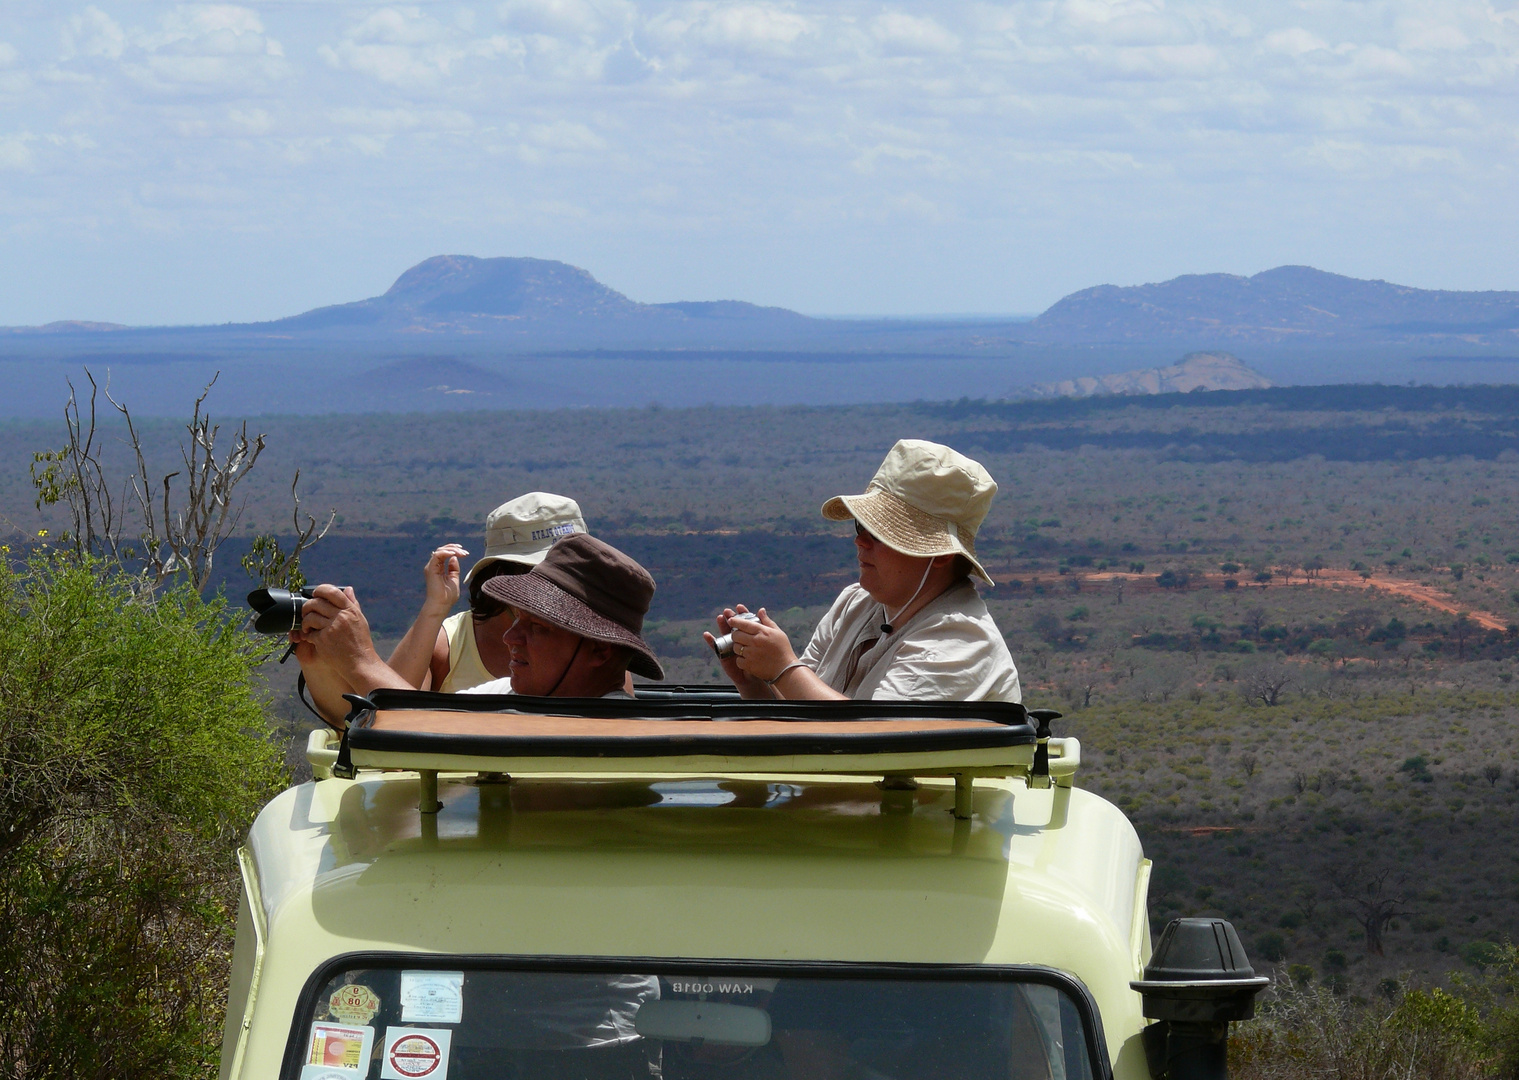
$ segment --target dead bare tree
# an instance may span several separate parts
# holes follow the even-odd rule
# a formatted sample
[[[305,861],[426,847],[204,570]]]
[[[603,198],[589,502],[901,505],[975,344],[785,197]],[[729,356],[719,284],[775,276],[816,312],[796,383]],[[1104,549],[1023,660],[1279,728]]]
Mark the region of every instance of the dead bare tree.
[[[218,458],[216,443],[222,429],[203,408],[217,377],[213,377],[198,397],[180,449],[183,466],[153,481],[139,432],[128,407],[117,400],[86,370],[91,389],[86,419],[73,384],[64,410],[69,442],[63,449],[34,454],[31,472],[39,507],[63,504],[71,514],[71,528],[63,540],[79,553],[93,555],[141,576],[146,591],[153,592],[179,573],[200,593],[210,584],[216,550],[238,525],[244,504],[233,499],[236,487],[254,467],[266,444],[263,433],[250,437],[246,421],[232,435],[230,447]],[[296,573],[301,552],[324,537],[335,519],[335,510],[324,524],[308,514],[303,524],[299,498],[293,482],[295,548],[283,553],[274,537],[261,537],[254,543],[266,565],[265,582]],[[125,422],[133,469],[116,490],[107,472],[97,422],[97,398],[102,393]],[[176,478],[183,484],[182,494],[174,490]]]
[[[1243,674],[1239,680],[1239,692],[1245,700],[1260,703],[1268,707],[1274,707],[1279,704],[1283,691],[1295,682],[1294,676],[1280,663],[1268,661]]]
[[[1363,929],[1368,954],[1384,956],[1383,933],[1393,919],[1410,914],[1404,907],[1407,901],[1402,889],[1404,878],[1392,867],[1372,869],[1358,861],[1329,870],[1329,880],[1336,893]]]

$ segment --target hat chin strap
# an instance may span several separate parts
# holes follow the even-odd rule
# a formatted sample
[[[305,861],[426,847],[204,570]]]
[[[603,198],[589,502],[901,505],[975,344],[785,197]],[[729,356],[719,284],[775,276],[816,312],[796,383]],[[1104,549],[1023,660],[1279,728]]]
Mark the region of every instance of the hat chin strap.
[[[584,637],[579,637],[575,649],[553,687],[542,696],[547,697],[553,697],[576,662],[579,653],[586,640]]]
[[[887,611],[887,620],[882,623],[880,629],[883,635],[891,635],[894,631],[892,623],[911,607],[913,603],[921,593],[933,568],[933,559],[931,556],[919,585],[906,604],[899,608],[895,616],[891,616]],[[883,611],[887,610],[883,603]]]

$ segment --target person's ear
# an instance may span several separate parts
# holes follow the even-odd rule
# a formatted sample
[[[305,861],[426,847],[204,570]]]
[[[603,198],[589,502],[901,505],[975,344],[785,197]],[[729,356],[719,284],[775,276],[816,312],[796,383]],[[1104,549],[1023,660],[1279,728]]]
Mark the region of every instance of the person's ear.
[[[582,653],[594,666],[599,667],[606,666],[616,655],[617,647],[609,643],[586,639],[587,648],[583,648]]]

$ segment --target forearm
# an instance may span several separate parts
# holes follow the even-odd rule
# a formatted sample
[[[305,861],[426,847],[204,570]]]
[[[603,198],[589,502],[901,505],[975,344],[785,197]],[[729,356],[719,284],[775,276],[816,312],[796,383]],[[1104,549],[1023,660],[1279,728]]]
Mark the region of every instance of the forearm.
[[[346,675],[355,692],[366,696],[376,689],[415,689],[416,687],[376,655],[351,664]]]
[[[439,636],[443,631],[444,616],[423,609],[391,654],[387,665],[414,689],[423,688],[430,669]]]
[[[305,678],[307,691],[317,712],[330,723],[341,728],[350,707],[341,695],[353,692],[352,688],[342,676],[328,664],[314,662],[302,664],[302,673]]]
[[[772,683],[768,684],[777,697],[789,700],[850,700],[848,696],[836,690],[823,680],[811,669],[805,666],[794,666],[785,671]]]

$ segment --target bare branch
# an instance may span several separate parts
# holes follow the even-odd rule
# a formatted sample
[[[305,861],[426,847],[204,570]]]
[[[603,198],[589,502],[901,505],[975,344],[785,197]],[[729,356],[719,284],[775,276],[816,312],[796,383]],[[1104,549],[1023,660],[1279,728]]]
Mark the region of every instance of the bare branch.
[[[66,501],[73,518],[73,541],[80,551],[98,554],[141,575],[148,591],[156,590],[175,574],[183,573],[198,592],[210,584],[216,548],[238,527],[245,504],[235,499],[235,488],[256,464],[266,445],[264,434],[250,436],[246,421],[239,426],[224,456],[218,459],[216,445],[220,430],[203,407],[220,374],[210,379],[196,400],[187,431],[189,439],[180,446],[182,468],[164,474],[159,484],[151,485],[143,443],[129,408],[112,396],[108,382],[103,394],[124,421],[135,467],[123,482],[120,506],[113,500],[96,441],[96,397],[101,389],[87,370],[91,390],[88,424],[83,419],[73,386],[64,412],[70,443],[64,450],[33,455],[32,476],[40,507]],[[324,537],[335,520],[335,510],[324,526],[309,516],[303,526],[300,502],[292,483],[297,543],[284,572],[295,572],[300,553]],[[128,516],[138,520],[137,537],[123,538]],[[175,480],[181,481],[184,490],[176,496]]]

